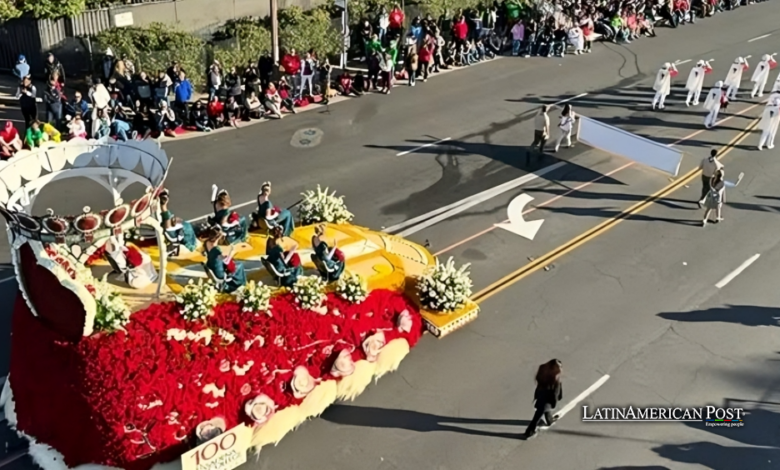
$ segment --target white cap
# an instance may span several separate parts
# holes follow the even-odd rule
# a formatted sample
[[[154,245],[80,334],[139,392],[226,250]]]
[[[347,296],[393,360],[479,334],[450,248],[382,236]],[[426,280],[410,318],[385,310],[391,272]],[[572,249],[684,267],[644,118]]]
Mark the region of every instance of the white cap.
[[[741,64],[745,62],[745,59],[741,57],[738,57],[735,61],[735,63],[737,63]]]
[[[770,56],[769,54],[764,54],[762,57],[762,61],[769,61],[771,57]]]
[[[715,83],[715,87],[718,88],[722,88],[724,86],[724,82],[722,81],[718,81]]]
[[[106,49],[105,54],[107,56],[112,56],[114,55],[112,50],[110,47]]]
[[[664,63],[663,68],[667,69],[671,67],[671,64],[669,62],[665,62],[667,63]]]
[[[697,66],[702,66],[706,65],[706,62],[704,60],[700,60],[697,62]]]

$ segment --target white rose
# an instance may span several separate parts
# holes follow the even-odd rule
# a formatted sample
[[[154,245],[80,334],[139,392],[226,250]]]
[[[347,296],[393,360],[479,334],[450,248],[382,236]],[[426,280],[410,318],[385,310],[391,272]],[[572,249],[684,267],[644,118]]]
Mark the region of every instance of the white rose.
[[[276,406],[273,400],[265,394],[261,394],[246,403],[245,408],[245,413],[258,425],[264,424],[272,417],[276,410]]]
[[[362,345],[364,351],[368,362],[375,362],[379,354],[386,343],[384,332],[380,331],[365,339]]]
[[[199,440],[203,442],[208,441],[225,432],[226,428],[226,423],[224,419],[220,417],[216,417],[201,423],[196,427],[196,435]]]
[[[299,366],[295,368],[292,380],[290,385],[293,392],[294,397],[300,399],[306,396],[315,388],[316,382],[314,378],[310,374],[307,368],[303,366]]]
[[[335,377],[345,377],[351,375],[355,369],[355,365],[351,355],[350,351],[343,349],[339,353],[331,369],[331,374]]]

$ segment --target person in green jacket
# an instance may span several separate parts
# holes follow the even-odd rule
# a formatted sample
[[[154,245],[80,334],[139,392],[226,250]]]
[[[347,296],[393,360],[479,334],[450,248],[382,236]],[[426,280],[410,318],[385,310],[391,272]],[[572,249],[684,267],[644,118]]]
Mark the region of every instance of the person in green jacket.
[[[391,41],[388,49],[387,52],[390,56],[391,57],[393,66],[397,66],[398,52],[398,41],[399,40],[395,39]]]
[[[44,140],[44,134],[41,128],[41,125],[39,121],[34,121],[31,126],[27,129],[25,137],[25,144],[31,149],[39,147]]]
[[[369,55],[373,52],[381,53],[383,49],[381,42],[376,34],[373,34],[370,40],[367,45],[368,53]]]

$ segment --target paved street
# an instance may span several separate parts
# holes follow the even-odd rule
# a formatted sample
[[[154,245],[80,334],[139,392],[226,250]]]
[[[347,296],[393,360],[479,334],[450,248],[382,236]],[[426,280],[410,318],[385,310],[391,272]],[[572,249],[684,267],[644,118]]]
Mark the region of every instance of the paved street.
[[[780,191],[777,184],[779,150],[757,152],[758,132],[745,133],[760,115],[764,104],[747,96],[748,80],[761,55],[780,50],[778,2],[766,2],[677,29],[659,29],[659,36],[627,45],[597,44],[592,54],[555,59],[504,58],[419,83],[416,88],[398,87],[388,96],[371,95],[272,122],[164,145],[174,162],[168,181],[175,213],[190,219],[208,214],[211,183],[228,188],[235,204],[253,200],[262,181],[272,180],[276,205],[291,205],[302,191],[320,184],[343,195],[358,224],[378,229],[397,227],[441,257],[471,263],[476,292],[489,286],[478,321],[443,340],[425,337],[396,372],[382,379],[353,402],[335,405],[245,466],[257,470],[400,470],[553,469],[756,470],[780,468],[780,352],[778,344],[780,253]],[[674,182],[669,176],[579,145],[525,166],[525,147],[531,140],[537,106],[570,99],[577,112],[686,151],[680,174],[683,178],[711,149],[726,146],[723,157],[728,181],[746,173],[739,187],[728,189],[723,223],[700,227],[699,176],[649,204],[640,204]],[[607,374],[610,378],[580,404],[594,406],[742,406],[750,411],[742,429],[705,428],[703,423],[582,423],[579,405],[533,441],[519,439],[532,414],[535,367],[552,358],[561,359],[564,369],[564,406]],[[691,68],[698,59],[715,59],[704,90],[723,78],[735,57],[752,55],[740,102],[732,103],[716,130],[704,130],[702,108],[685,108],[682,88]],[[48,186],[35,211],[51,206],[61,211],[109,203],[93,194],[94,186]],[[525,192],[534,198],[526,220],[545,219],[533,242],[492,226],[507,219],[508,202]],[[406,221],[525,176],[527,182],[429,226]],[[650,111],[653,78],[663,62],[682,61],[665,112]],[[11,276],[7,241],[0,248],[0,320],[7,333],[15,283],[1,281]],[[316,129],[315,145],[301,145],[300,130]],[[7,371],[7,343],[0,352],[0,376]],[[9,464],[7,469],[31,468],[26,457]],[[514,272],[513,282],[496,283]]]

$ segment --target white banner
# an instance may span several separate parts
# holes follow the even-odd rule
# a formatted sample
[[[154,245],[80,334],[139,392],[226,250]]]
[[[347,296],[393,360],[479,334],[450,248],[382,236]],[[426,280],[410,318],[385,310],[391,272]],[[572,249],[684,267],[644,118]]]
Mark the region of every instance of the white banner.
[[[253,429],[241,424],[187,452],[181,456],[182,470],[232,470],[246,463],[248,450],[250,446]]]
[[[641,164],[669,173],[673,176],[677,176],[683,155],[681,151],[595,120],[584,116],[579,115],[580,124],[577,136],[578,141],[602,151],[629,159]]]

